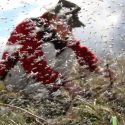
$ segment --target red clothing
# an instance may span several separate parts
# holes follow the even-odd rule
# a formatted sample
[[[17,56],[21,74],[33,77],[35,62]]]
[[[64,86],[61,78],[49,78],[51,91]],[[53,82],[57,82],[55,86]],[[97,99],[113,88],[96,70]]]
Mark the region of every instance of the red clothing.
[[[41,44],[42,45],[44,41],[40,41],[41,39],[41,34],[38,32],[36,32],[36,27],[34,22],[30,19],[26,19],[16,27],[14,31],[11,34],[9,39],[8,40],[7,45],[10,46],[20,45],[20,48],[16,49],[16,51],[9,53],[8,51],[4,52],[3,57],[2,56],[3,61],[0,62],[0,76],[4,76],[8,70],[9,70],[15,65],[17,61],[20,61],[26,73],[29,74],[34,73],[33,77],[35,80],[44,84],[48,84],[54,82],[59,76],[59,72],[56,71],[49,67],[44,56],[44,54],[41,48]],[[79,42],[75,45],[70,47],[75,53],[78,61],[81,66],[85,63],[82,62],[85,62],[89,67],[90,71],[93,71],[95,67],[95,65],[98,61],[96,55],[91,52],[87,47],[83,46],[80,45]],[[45,14],[43,18],[42,16],[41,19],[42,21],[44,17],[45,19]],[[38,58],[40,58],[42,59],[38,61]]]

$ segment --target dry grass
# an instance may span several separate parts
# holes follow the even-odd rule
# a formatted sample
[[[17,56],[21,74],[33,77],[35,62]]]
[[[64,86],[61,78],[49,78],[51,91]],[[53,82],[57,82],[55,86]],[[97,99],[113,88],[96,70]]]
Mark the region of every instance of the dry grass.
[[[109,79],[103,79],[103,77],[95,75],[96,74],[87,75],[84,79],[80,80],[76,80],[76,82],[82,86],[84,91],[85,91],[85,95],[82,96],[84,97],[78,96],[72,100],[64,90],[62,88],[62,94],[54,98],[46,99],[39,101],[41,102],[36,102],[27,98],[28,99],[24,99],[23,96],[18,93],[8,93],[5,89],[5,88],[1,83],[0,88],[0,95],[1,93],[0,99],[1,103],[0,108],[0,125],[42,125],[46,124],[53,125],[111,125],[111,120],[112,116],[117,116],[118,121],[118,125],[124,125],[125,123],[125,62],[124,58],[121,58],[116,60],[112,60],[112,63],[111,68],[115,69],[117,73],[117,80],[114,82],[112,87],[109,87],[110,81]],[[81,74],[82,70],[78,73]]]

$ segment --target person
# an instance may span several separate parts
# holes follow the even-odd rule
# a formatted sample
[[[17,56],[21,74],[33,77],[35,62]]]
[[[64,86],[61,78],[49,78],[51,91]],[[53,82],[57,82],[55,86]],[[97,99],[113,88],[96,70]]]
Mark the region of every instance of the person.
[[[43,14],[42,16],[34,18],[28,18],[24,20],[19,24],[16,27],[12,32],[8,40],[6,49],[7,48],[3,54],[2,59],[0,63],[0,77],[5,83],[9,90],[10,89],[19,91],[21,90],[25,90],[27,86],[33,85],[33,84],[37,83],[42,86],[43,85],[52,85],[53,87],[52,91],[56,91],[58,89],[62,86],[67,90],[68,90],[71,96],[75,96],[82,91],[80,87],[76,85],[72,82],[63,82],[68,80],[69,75],[73,66],[74,59],[76,59],[79,65],[82,66],[87,65],[89,70],[92,72],[94,71],[102,75],[105,70],[99,66],[100,61],[98,60],[96,55],[92,52],[85,46],[81,45],[79,41],[75,39],[72,33],[72,29],[77,27],[86,26],[81,22],[79,21],[78,14],[81,8],[75,4],[71,2],[64,0],[59,0],[57,6],[51,10]],[[35,91],[34,89],[32,90],[28,89],[27,92]],[[35,88],[35,86],[32,87]]]

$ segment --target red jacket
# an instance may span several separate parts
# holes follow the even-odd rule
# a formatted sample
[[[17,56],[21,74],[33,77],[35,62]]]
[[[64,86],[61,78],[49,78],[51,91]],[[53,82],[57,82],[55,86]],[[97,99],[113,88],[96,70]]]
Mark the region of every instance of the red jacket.
[[[9,40],[8,38],[7,46],[13,46],[11,47],[18,45],[21,47],[12,52],[5,51],[2,58],[3,59],[0,63],[0,76],[5,76],[8,71],[15,65],[17,61],[20,61],[21,65],[23,66],[26,73],[29,74],[34,73],[33,78],[37,81],[42,83],[47,84],[54,82],[59,76],[59,72],[55,71],[50,67],[48,66],[45,57],[44,59],[44,54],[40,46],[41,46],[44,41],[40,41],[41,39],[40,33],[39,32],[35,33],[35,23],[30,19],[26,19],[18,25],[17,25],[15,29],[11,34]],[[93,71],[95,67],[95,65],[98,61],[98,60],[95,54],[94,54],[86,47],[79,44],[81,43],[77,42],[77,44],[73,46],[70,46],[75,53],[78,61],[81,66],[85,63],[84,62],[89,66],[90,71]],[[42,20],[47,17],[45,15],[39,18],[41,19]],[[41,60],[37,61],[36,60],[40,57],[42,57]]]

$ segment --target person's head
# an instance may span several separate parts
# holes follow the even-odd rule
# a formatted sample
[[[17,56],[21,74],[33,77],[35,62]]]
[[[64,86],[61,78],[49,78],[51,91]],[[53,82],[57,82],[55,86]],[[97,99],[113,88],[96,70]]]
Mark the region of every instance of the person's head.
[[[63,21],[67,23],[71,28],[74,28],[84,26],[82,27],[86,26],[81,22],[80,21],[78,15],[78,14],[81,9],[79,6],[71,2],[64,0],[59,0],[59,1],[55,7],[55,8],[52,9],[52,13],[53,11],[58,17],[59,18]]]
[[[86,26],[81,22],[79,20],[78,13],[81,9],[80,7],[73,3],[65,0],[59,0],[59,1],[55,7],[56,8],[54,8],[51,10],[50,10],[42,16],[42,17],[46,18],[49,23],[50,25],[51,23],[51,26],[55,28],[55,29],[59,35],[60,38],[65,38],[69,35],[71,34],[72,28],[74,28],[84,26],[82,27]]]

